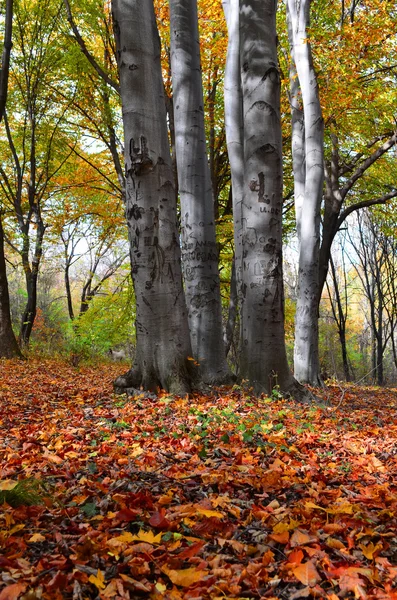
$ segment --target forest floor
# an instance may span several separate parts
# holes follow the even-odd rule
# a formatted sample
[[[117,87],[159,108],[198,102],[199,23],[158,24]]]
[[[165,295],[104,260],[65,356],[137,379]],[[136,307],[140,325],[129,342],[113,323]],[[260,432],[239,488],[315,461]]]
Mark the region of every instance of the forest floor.
[[[27,363],[0,361],[0,600],[149,598],[177,600],[194,598],[226,600],[230,598],[275,599],[320,598],[397,599],[397,390],[360,387],[329,387],[324,393],[332,405],[328,408],[302,406],[277,398],[256,398],[237,388],[214,391],[213,395],[184,399],[162,394],[156,400],[113,395],[111,381],[122,369],[119,364],[76,369],[60,362],[31,360]]]

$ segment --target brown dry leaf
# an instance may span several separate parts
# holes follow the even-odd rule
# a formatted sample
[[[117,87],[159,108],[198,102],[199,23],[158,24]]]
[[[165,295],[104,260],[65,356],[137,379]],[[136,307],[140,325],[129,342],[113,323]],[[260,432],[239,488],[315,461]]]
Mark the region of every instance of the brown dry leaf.
[[[294,576],[302,583],[307,586],[313,587],[321,580],[321,576],[319,574],[312,561],[308,561],[308,562],[301,564],[296,567],[292,569]]]

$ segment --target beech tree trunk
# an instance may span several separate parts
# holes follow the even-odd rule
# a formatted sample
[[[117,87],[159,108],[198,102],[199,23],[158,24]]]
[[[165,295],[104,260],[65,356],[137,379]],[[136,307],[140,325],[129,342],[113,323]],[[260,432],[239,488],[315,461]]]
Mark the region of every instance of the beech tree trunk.
[[[284,301],[282,255],[282,146],[280,112],[280,77],[278,69],[276,42],[276,2],[272,0],[240,0],[240,58],[243,100],[244,132],[244,182],[241,227],[243,258],[242,271],[242,306],[241,310],[242,330],[241,357],[241,377],[248,380],[257,392],[270,392],[275,385],[279,385],[282,391],[303,395],[303,389],[293,378],[287,363],[284,334]]]
[[[310,43],[308,39],[308,29],[310,21],[310,0],[288,0],[289,30],[296,70],[302,95],[304,122],[304,144],[299,138],[302,125],[298,121],[296,108],[293,108],[293,142],[295,190],[297,227],[299,243],[299,261],[297,302],[295,323],[294,372],[298,381],[317,386],[322,384],[319,365],[318,342],[319,257],[320,245],[320,211],[323,192],[324,172],[323,148],[324,142],[324,127],[318,91],[317,78],[314,69]],[[302,148],[304,148],[305,165],[302,169]],[[301,179],[304,172],[304,191]],[[293,87],[296,92],[296,81]]]
[[[224,82],[224,95],[225,127],[227,148],[231,172],[231,183],[234,229],[234,241],[235,251],[233,268],[234,268],[234,283],[237,299],[237,308],[236,313],[240,311],[242,300],[242,279],[243,261],[242,238],[242,209],[244,178],[244,150],[243,107],[241,83],[240,54],[240,0],[223,0],[223,5],[228,31],[228,43]],[[239,319],[240,327],[239,344],[241,341],[241,318]]]
[[[160,46],[152,0],[113,0],[112,5],[120,80],[125,144],[126,212],[129,235],[132,272],[136,298],[136,356],[132,369],[114,381],[119,388],[142,387],[147,390],[165,389],[173,393],[184,394],[190,390],[189,361],[191,350],[185,301],[182,284],[174,182],[167,131],[164,93],[160,62]]]
[[[4,236],[1,215],[0,216],[0,358],[11,358],[15,357],[22,358],[22,355],[18,346],[12,327],[10,311],[10,304],[8,284],[6,270],[6,264],[4,252]]]
[[[182,261],[189,326],[193,357],[198,362],[201,378],[208,383],[223,383],[230,379],[231,374],[227,365],[223,337],[221,303],[212,183],[207,155],[204,119],[204,110],[197,11],[197,0],[170,0],[171,54],[176,158],[181,209],[182,241]]]

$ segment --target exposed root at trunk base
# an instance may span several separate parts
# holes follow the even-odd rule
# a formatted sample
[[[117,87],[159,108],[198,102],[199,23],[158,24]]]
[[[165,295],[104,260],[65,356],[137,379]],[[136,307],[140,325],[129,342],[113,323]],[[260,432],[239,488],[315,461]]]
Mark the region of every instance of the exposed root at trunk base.
[[[191,377],[189,371],[189,365],[179,367],[175,367],[163,378],[153,369],[147,371],[143,373],[139,368],[134,367],[121,376],[117,377],[113,384],[115,393],[133,395],[141,394],[147,392],[156,394],[161,388],[173,395],[184,396],[190,393],[191,389]]]
[[[292,383],[285,389],[281,390],[285,397],[289,397],[294,400],[300,403],[305,404],[321,407],[329,407],[329,402],[317,396],[309,389],[303,385],[298,382],[297,380],[293,379]]]

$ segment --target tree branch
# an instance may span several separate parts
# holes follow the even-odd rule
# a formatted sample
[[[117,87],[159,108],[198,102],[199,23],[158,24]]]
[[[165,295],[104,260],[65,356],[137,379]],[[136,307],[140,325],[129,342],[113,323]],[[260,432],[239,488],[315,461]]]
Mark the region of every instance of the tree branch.
[[[394,191],[375,199],[359,202],[348,207],[341,213],[337,222],[336,227],[336,231],[338,231],[342,224],[351,213],[360,209],[368,207],[375,205],[384,204],[390,199],[397,197],[397,190]]]
[[[377,160],[396,144],[397,140],[397,132],[393,132],[395,133],[383,144],[368,157],[363,162],[360,167],[358,167],[350,179],[346,182],[344,186],[340,191],[342,199],[344,199],[349,191],[350,191],[358,179],[360,179],[367,169]]]
[[[102,68],[88,49],[74,21],[70,7],[69,0],[63,0],[67,13],[67,18],[72,29],[76,40],[78,43],[82,51],[99,76],[119,94],[120,90],[119,86]]]

